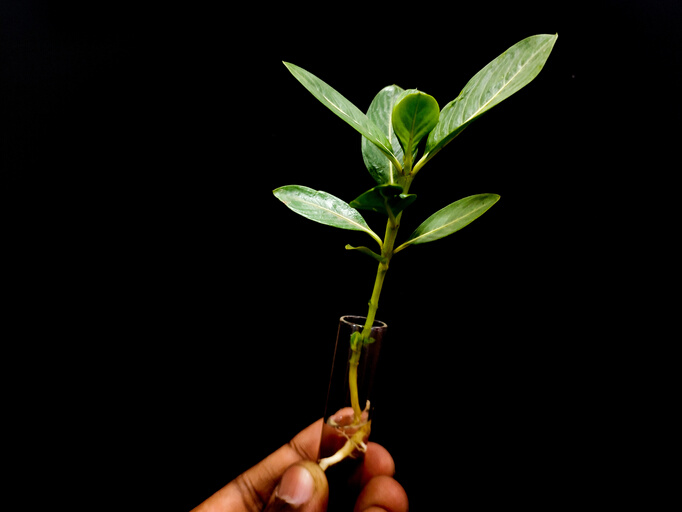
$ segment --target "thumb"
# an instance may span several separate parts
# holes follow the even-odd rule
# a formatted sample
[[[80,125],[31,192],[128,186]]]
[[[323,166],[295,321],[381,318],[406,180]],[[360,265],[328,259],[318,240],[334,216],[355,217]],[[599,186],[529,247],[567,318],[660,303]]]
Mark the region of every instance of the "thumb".
[[[301,461],[289,467],[284,473],[269,503],[264,512],[274,512],[296,510],[300,512],[323,512],[327,511],[328,493],[328,483],[323,470],[315,463],[311,461]]]

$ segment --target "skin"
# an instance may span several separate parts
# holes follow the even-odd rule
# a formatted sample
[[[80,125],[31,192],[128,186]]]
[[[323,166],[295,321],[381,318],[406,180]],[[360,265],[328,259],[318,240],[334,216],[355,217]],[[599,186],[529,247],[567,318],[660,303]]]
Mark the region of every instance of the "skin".
[[[326,476],[316,462],[322,423],[321,419],[299,433],[288,443],[236,478],[195,508],[192,512],[268,512],[294,510],[301,512],[326,512],[329,491]],[[408,512],[408,497],[401,485],[394,479],[395,465],[390,453],[379,444],[370,442],[362,464],[351,478],[359,492],[353,512]],[[286,482],[301,479],[312,484],[312,494],[302,503],[290,504],[285,494]]]

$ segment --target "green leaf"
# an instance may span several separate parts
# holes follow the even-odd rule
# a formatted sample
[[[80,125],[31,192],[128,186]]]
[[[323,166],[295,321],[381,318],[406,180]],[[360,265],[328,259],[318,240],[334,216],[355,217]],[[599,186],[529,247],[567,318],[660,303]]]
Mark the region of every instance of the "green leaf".
[[[483,68],[469,81],[456,99],[446,105],[441,111],[439,121],[428,137],[424,155],[415,167],[415,172],[463,130],[470,123],[482,114],[530,83],[540,72],[549,56],[557,39],[558,35],[536,35],[525,39],[514,45]]]
[[[355,247],[348,244],[345,246],[346,250],[356,250],[371,257],[375,259],[381,263],[386,263],[386,258],[376,253],[368,248],[363,246],[359,247]]]
[[[367,117],[386,133],[394,155],[400,163],[403,159],[403,152],[399,141],[393,130],[392,119],[393,110],[398,98],[405,91],[398,86],[394,85],[383,88],[374,98],[367,111]],[[362,152],[363,160],[368,170],[378,184],[396,183],[401,169],[396,167],[388,157],[378,147],[363,136],[362,141]]]
[[[396,249],[394,253],[410,245],[415,245],[437,240],[458,231],[482,215],[499,200],[500,196],[496,194],[478,194],[461,199],[449,205],[432,215],[417,228],[406,242]]]
[[[362,338],[362,331],[356,331],[352,333],[351,332],[350,343],[352,351],[358,351],[363,341]]]
[[[328,193],[297,185],[287,185],[274,190],[273,194],[289,208],[300,215],[316,222],[338,228],[366,232],[381,244],[381,239],[369,227],[359,212],[340,199]]]
[[[429,134],[439,121],[440,108],[437,102],[432,96],[416,90],[409,90],[404,94],[394,108],[392,119],[393,128],[401,144],[404,154],[411,158],[416,152],[417,146],[423,137]],[[403,166],[408,167],[407,160]]]
[[[334,89],[311,73],[293,64],[284,62],[284,64],[299,82],[322,103],[338,116],[345,121],[380,149],[390,159],[399,166],[392,150],[392,146],[385,133],[350,101]]]
[[[385,184],[383,185],[379,185],[365,192],[352,201],[350,202],[350,206],[357,209],[363,209],[375,211],[381,213],[386,213],[386,204],[387,200],[400,195],[404,189],[399,185]]]
[[[387,214],[387,208],[390,208],[392,214],[396,216],[408,206],[416,199],[416,195],[412,194],[402,194],[403,188],[399,185],[383,184],[385,185],[379,185],[365,192],[351,202],[350,206],[357,209],[364,209]]]

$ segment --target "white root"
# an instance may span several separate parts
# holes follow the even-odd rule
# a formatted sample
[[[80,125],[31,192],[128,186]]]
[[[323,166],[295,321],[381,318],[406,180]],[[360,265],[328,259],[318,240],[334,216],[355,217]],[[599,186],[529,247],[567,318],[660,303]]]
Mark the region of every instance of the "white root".
[[[357,449],[364,453],[366,452],[367,446],[364,441],[367,436],[368,438],[371,428],[371,420],[359,428],[351,437],[346,436],[347,440],[343,447],[337,451],[334,455],[321,459],[318,463],[324,472],[329,467],[341,461],[352,454]]]

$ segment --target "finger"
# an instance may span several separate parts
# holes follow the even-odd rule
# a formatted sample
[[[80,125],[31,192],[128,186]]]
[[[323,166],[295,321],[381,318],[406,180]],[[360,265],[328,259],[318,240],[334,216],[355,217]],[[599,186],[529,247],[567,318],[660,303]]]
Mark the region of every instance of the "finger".
[[[359,487],[363,487],[373,478],[377,476],[387,476],[392,477],[395,473],[395,464],[393,459],[389,452],[382,446],[373,442],[369,442],[367,450],[364,456],[364,461],[350,483]]]
[[[388,476],[377,476],[369,481],[360,494],[353,512],[366,512],[378,510],[389,512],[408,512],[408,499],[405,491],[397,481]]]
[[[278,483],[287,469],[292,465],[303,460],[316,460],[319,447],[322,425],[321,419],[299,433],[288,443],[239,476],[217,492],[196,508],[194,512],[199,512],[215,510],[228,510],[238,512],[252,510],[262,510],[268,502]]]
[[[317,463],[310,461],[302,461],[292,466],[285,471],[279,484],[276,489],[268,506],[264,512],[283,512],[293,510],[300,512],[323,512],[327,510],[328,494],[328,484],[324,473]]]

